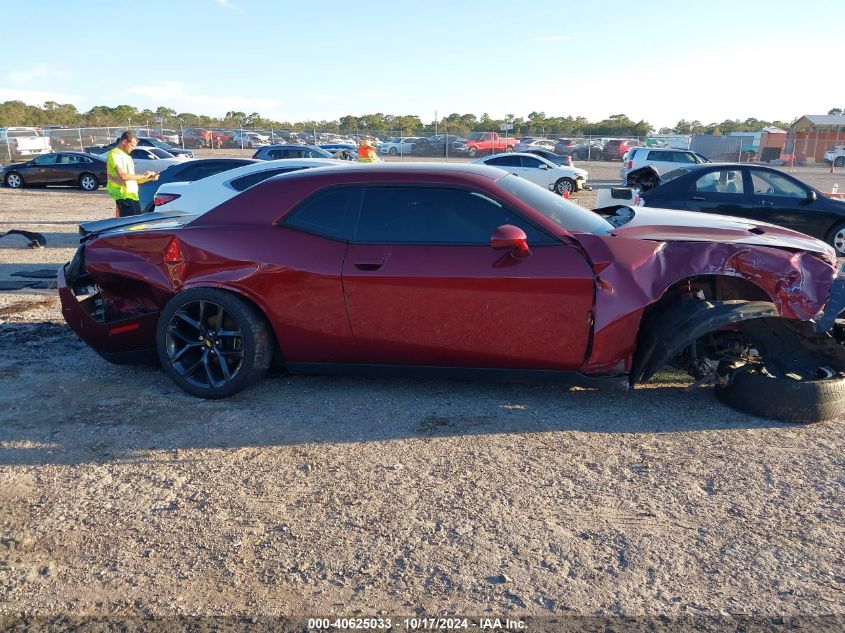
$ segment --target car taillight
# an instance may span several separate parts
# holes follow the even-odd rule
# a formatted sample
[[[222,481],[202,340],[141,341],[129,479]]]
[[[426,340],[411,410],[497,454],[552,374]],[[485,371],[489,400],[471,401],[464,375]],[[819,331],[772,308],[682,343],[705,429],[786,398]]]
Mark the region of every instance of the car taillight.
[[[164,257],[164,261],[168,263],[180,263],[184,261],[183,254],[182,256],[179,239],[173,236],[168,245]]]
[[[629,159],[627,169],[631,170],[632,169],[633,161]]]
[[[156,194],[154,197],[154,206],[160,206],[166,204],[182,196],[179,194],[172,194],[164,193],[162,194]]]

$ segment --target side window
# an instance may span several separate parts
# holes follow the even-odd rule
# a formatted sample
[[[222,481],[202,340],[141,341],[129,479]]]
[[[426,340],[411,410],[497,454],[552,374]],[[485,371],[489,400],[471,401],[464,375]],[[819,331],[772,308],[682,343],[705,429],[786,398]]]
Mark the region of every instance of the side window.
[[[495,228],[505,224],[512,224],[524,229],[530,244],[554,243],[552,238],[494,200],[481,193],[467,190],[426,187],[368,187],[365,192],[354,241],[368,243],[488,245]]]
[[[672,160],[672,152],[656,151],[650,151],[647,156],[647,160],[655,162],[668,162]],[[630,158],[636,154],[629,154]],[[636,150],[631,150],[631,152],[636,152]]]
[[[701,193],[716,193],[739,194],[744,193],[743,181],[741,171],[726,169],[713,171],[704,175],[697,180],[694,187],[695,191]]]
[[[51,165],[55,164],[59,155],[55,154],[47,154],[49,155],[44,155],[40,157],[35,160],[35,164],[39,166],[44,166]]]
[[[541,165],[545,165],[545,163],[536,158],[526,156],[522,156],[521,159],[522,167],[527,168],[532,168],[539,169]]]
[[[360,190],[356,188],[344,187],[328,189],[319,192],[308,199],[281,220],[281,226],[298,229],[333,239],[344,240],[350,239],[352,210],[360,196]]]
[[[231,187],[238,191],[242,191],[276,175],[298,170],[303,168],[278,168],[276,169],[270,169],[248,174],[233,180],[229,183]]]
[[[796,198],[806,198],[808,194],[808,190],[803,187],[782,174],[760,170],[751,169],[750,174],[755,194],[769,195]]]
[[[60,154],[57,162],[60,164],[77,164],[80,162],[77,156],[72,154]]]
[[[673,152],[674,156],[674,162],[683,163],[695,164],[697,161],[693,153],[687,152]]]
[[[92,164],[93,160],[87,157],[85,157],[81,156],[77,158],[79,163],[88,164]]]
[[[521,167],[522,164],[518,156],[505,155],[492,158],[486,161],[487,165],[503,167]]]

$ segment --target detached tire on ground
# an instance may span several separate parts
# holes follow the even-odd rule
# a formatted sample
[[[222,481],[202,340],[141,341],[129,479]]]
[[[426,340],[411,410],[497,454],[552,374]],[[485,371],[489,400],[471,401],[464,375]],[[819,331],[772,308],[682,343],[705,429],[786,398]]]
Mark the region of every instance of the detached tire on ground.
[[[264,376],[272,361],[274,344],[270,326],[258,310],[235,294],[215,288],[198,288],[179,293],[169,301],[159,317],[156,336],[157,353],[165,371],[172,380],[186,392],[202,398],[217,399],[234,395],[258,381]]]
[[[829,378],[814,380],[797,380],[789,378],[778,378],[767,375],[755,370],[735,373],[729,385],[715,388],[716,397],[726,405],[749,414],[788,422],[811,423],[834,419],[845,413],[845,379],[834,374]]]

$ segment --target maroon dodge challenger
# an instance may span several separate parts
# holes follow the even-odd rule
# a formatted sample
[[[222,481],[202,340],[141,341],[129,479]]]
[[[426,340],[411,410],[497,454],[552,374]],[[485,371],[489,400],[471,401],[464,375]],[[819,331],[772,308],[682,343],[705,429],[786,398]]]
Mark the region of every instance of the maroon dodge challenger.
[[[170,377],[187,392],[205,398],[229,397],[259,380],[274,361],[293,373],[418,372],[444,376],[492,376],[508,380],[553,379],[580,386],[625,388],[647,380],[665,364],[685,370],[729,405],[762,416],[795,421],[830,419],[845,410],[845,353],[838,316],[845,307],[845,279],[838,278],[833,249],[818,240],[777,226],[733,218],[648,208],[610,207],[591,212],[515,175],[484,165],[443,165],[419,163],[316,168],[278,176],[254,186],[204,214],[168,215],[159,213],[95,222],[80,227],[82,246],[58,275],[63,314],[71,328],[103,357],[115,363],[160,362]]]

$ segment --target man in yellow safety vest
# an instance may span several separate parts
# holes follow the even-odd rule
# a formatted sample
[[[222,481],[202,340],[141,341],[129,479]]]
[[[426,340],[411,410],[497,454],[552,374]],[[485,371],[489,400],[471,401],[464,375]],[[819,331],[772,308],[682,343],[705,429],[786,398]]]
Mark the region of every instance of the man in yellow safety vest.
[[[370,163],[374,163],[378,162],[376,150],[370,142],[366,140],[361,140],[357,151],[358,155],[357,162]]]
[[[120,136],[117,146],[107,153],[107,191],[115,201],[116,207],[116,217],[123,217],[140,214],[141,212],[138,191],[138,184],[145,182],[158,179],[158,174],[152,171],[148,171],[143,174],[135,174],[134,163],[130,155],[137,145],[138,141],[134,132],[126,131]]]

